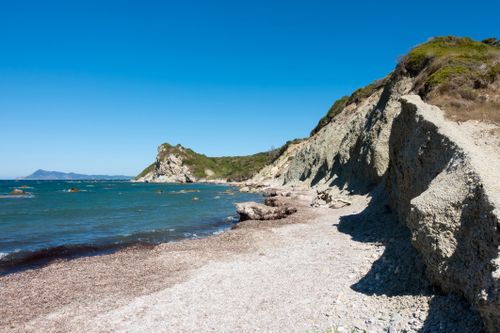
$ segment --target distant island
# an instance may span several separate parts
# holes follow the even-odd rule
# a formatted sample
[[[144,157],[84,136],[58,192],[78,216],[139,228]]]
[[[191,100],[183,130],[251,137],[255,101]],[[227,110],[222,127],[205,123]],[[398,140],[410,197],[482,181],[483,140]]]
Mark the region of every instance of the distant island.
[[[128,180],[132,179],[132,177],[120,175],[89,175],[73,173],[73,172],[68,173],[56,171],[49,171],[40,169],[28,176],[19,178],[23,180]]]

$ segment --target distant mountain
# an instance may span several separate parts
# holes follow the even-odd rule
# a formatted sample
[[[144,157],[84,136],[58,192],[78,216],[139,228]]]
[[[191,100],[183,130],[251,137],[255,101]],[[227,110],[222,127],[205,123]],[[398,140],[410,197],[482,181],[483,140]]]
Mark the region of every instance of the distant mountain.
[[[112,175],[114,176],[106,175],[89,175],[73,173],[67,173],[55,171],[48,171],[40,169],[28,176],[20,178],[26,180],[129,180],[133,177],[118,175]]]

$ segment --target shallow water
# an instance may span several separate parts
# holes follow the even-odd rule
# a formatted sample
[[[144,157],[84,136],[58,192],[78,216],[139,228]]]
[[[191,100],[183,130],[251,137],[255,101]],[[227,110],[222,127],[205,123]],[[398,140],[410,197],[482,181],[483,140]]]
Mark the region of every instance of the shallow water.
[[[102,249],[110,249],[137,243],[152,244],[180,239],[201,237],[225,230],[238,221],[234,203],[244,201],[261,200],[259,195],[238,192],[236,188],[222,185],[204,184],[151,184],[114,181],[0,181],[0,266],[11,266],[27,260],[38,260],[50,256],[71,255],[78,252],[90,252]],[[17,187],[28,193],[22,196],[12,196],[8,194]],[[69,192],[69,188],[76,188],[78,192]]]

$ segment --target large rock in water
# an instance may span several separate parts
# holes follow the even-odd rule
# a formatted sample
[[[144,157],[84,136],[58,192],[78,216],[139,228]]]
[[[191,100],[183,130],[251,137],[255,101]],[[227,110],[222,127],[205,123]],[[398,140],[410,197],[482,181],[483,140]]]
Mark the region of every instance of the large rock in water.
[[[284,206],[272,207],[262,204],[254,202],[246,202],[242,203],[236,203],[236,209],[239,215],[241,221],[250,220],[274,220],[283,218],[296,212],[298,210],[294,207]]]

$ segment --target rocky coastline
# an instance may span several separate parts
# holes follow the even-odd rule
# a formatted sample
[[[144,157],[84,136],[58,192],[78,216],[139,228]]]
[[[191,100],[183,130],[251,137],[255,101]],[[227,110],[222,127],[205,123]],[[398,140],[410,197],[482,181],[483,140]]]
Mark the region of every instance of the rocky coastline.
[[[387,77],[359,90],[336,102],[307,139],[291,142],[276,153],[233,158],[210,158],[181,146],[161,145],[155,162],[143,171],[135,181],[152,182],[225,182],[239,186],[241,192],[262,192],[266,197],[264,204],[250,202],[236,204],[242,221],[229,231],[203,239],[163,244],[147,249],[130,248],[111,255],[56,262],[40,269],[0,277],[0,295],[6,304],[0,310],[0,330],[17,332],[36,331],[167,331],[171,329],[180,332],[206,331],[375,332],[480,332],[497,333],[500,326],[500,237],[499,233],[500,181],[500,130],[492,114],[472,112],[498,104],[500,72],[491,72],[500,62],[500,52],[497,47],[467,39],[440,37],[421,45],[410,52]],[[450,74],[450,64],[468,58],[467,70]],[[241,172],[241,164],[253,167]],[[448,76],[439,74],[443,68]]]
[[[263,219],[242,221],[229,231],[202,239],[173,242],[150,247],[130,247],[112,254],[56,261],[44,267],[0,277],[0,294],[4,303],[0,310],[0,332],[29,332],[76,331],[97,332],[108,331],[141,332],[145,330],[168,330],[174,326],[177,332],[205,331],[222,327],[227,331],[282,330],[301,332],[315,330],[321,331],[374,332],[390,331],[401,332],[481,332],[482,326],[478,313],[470,309],[465,300],[458,296],[435,294],[424,277],[424,266],[408,241],[408,232],[384,211],[384,207],[376,197],[348,194],[351,204],[340,208],[310,207],[317,194],[314,190],[281,187],[265,189],[268,207],[293,206],[297,212],[276,220]],[[362,213],[371,206],[369,220]]]

